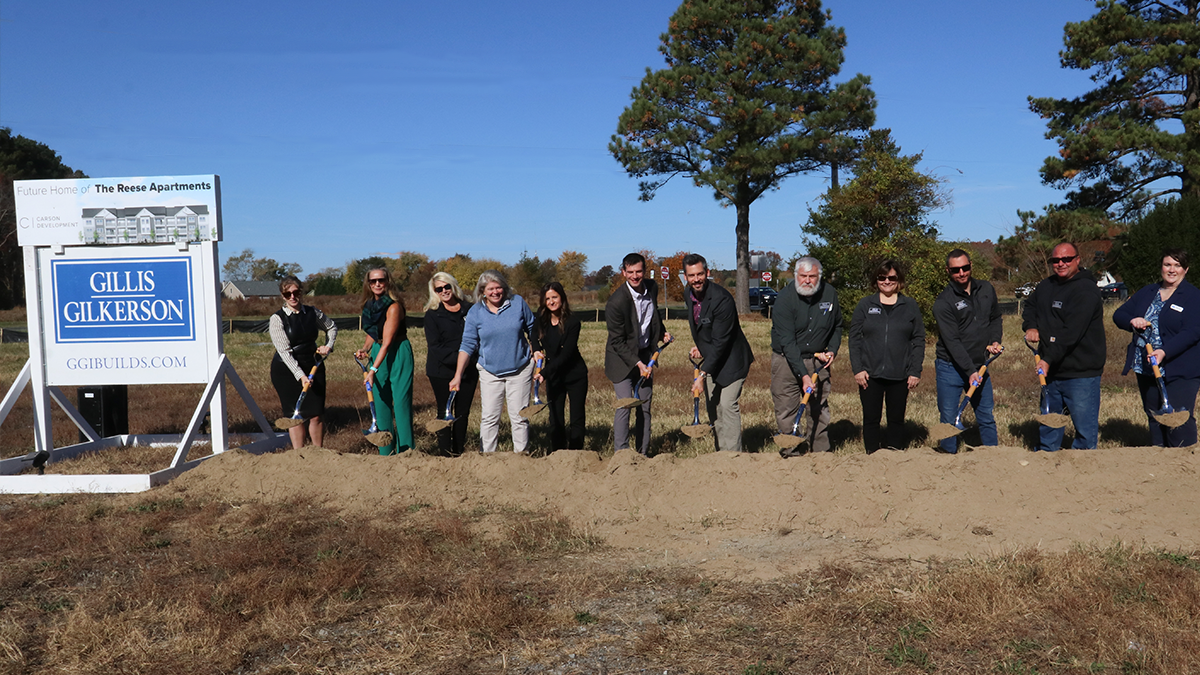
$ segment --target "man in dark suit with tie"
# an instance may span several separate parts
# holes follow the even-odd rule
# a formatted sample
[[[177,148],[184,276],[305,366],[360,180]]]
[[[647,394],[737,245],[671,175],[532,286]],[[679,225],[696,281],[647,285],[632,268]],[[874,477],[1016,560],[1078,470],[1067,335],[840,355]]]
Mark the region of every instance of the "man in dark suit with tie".
[[[652,280],[644,279],[646,259],[638,253],[629,253],[623,260],[621,270],[625,280],[612,294],[606,303],[605,314],[608,333],[605,352],[605,374],[613,382],[617,399],[632,398],[637,381],[643,376],[647,378],[640,388],[639,398],[644,402],[636,408],[634,431],[639,452],[644,455],[648,454],[651,435],[651,402],[653,382],[648,364],[660,340],[671,340],[657,311],[657,284]],[[613,427],[615,450],[629,449],[629,409],[619,408],[615,411]]]
[[[702,255],[692,253],[682,258],[687,285],[685,294],[692,337],[695,345],[691,350],[691,358],[702,358],[700,377],[694,385],[694,395],[699,395],[701,381],[706,385],[708,416],[713,425],[717,450],[742,451],[742,431],[739,402],[744,382],[754,358],[749,344],[741,328],[734,299],[727,290],[708,281],[707,261]]]

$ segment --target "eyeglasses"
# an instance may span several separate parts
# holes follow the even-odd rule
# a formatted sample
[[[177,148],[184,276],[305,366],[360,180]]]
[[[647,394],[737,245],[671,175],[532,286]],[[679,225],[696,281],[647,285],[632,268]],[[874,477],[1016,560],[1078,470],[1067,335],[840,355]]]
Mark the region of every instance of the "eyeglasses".
[[[898,282],[899,279],[897,275],[881,275],[876,278],[877,282],[884,282],[886,281],[891,282]]]
[[[285,298],[301,297],[303,293],[299,290],[295,290],[289,291],[282,292],[282,296]]]
[[[957,274],[963,272],[970,272],[972,269],[972,265],[970,264],[954,267],[948,267],[949,273],[953,274]]]
[[[448,292],[452,290],[452,287],[448,285],[438,286],[434,287],[434,291],[439,294],[444,292]]]
[[[1056,265],[1060,263],[1067,264],[1075,260],[1079,256],[1075,255],[1070,256],[1054,257],[1050,257],[1048,260],[1051,265]]]
[[[368,283],[371,285],[380,284],[386,284],[386,278],[372,278],[374,279],[369,279]]]

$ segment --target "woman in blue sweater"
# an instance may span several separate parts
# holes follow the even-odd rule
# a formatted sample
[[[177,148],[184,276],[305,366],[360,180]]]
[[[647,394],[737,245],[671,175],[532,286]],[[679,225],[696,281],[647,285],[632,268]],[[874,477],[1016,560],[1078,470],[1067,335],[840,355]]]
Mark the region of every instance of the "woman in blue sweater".
[[[1113,321],[1121,329],[1135,331],[1133,340],[1129,346],[1123,375],[1134,370],[1148,419],[1151,444],[1155,446],[1178,447],[1190,446],[1197,442],[1197,427],[1193,412],[1200,384],[1200,290],[1186,280],[1189,262],[1188,253],[1181,249],[1164,249],[1161,266],[1161,282],[1143,287],[1113,314]],[[1186,423],[1173,429],[1161,427],[1152,414],[1162,408],[1159,391],[1147,355],[1146,344],[1150,345],[1161,372],[1169,401],[1176,410],[1185,409],[1190,413]]]
[[[455,376],[450,383],[450,390],[458,391],[464,377],[464,371],[474,356],[478,356],[479,387],[481,404],[481,443],[483,452],[490,453],[497,449],[501,408],[506,400],[511,426],[515,453],[524,453],[528,443],[528,421],[518,413],[529,401],[533,368],[530,343],[535,322],[534,314],[522,297],[513,294],[503,275],[494,269],[481,274],[475,289],[476,304],[468,311],[465,320]]]

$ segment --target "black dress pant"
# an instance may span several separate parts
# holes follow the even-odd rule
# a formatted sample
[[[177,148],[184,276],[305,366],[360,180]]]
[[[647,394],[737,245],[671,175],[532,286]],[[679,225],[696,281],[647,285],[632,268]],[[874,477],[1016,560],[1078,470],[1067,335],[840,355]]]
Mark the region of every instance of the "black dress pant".
[[[471,406],[478,383],[478,375],[473,366],[464,370],[459,390],[455,398],[453,409],[455,421],[452,425],[439,431],[437,435],[439,454],[446,456],[460,456],[464,451]],[[435,396],[438,419],[443,417],[449,396],[449,378],[428,377]]]
[[[548,403],[548,409],[551,432],[551,450],[566,449],[584,449],[584,443],[586,424],[585,406],[588,387],[588,380],[586,376],[565,382],[547,380],[546,384]],[[570,423],[568,428],[564,415],[568,396],[570,400]]]
[[[889,380],[870,377],[867,388],[859,390],[861,403],[863,410],[863,440],[866,451],[869,455],[883,446],[902,450],[907,444],[904,429],[908,391],[907,380]],[[886,400],[887,421],[886,434],[881,434],[880,424]]]

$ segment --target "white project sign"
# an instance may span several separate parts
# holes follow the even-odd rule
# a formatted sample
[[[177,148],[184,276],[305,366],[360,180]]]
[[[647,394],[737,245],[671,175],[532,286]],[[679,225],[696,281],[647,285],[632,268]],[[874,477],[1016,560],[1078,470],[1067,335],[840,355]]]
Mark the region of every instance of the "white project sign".
[[[65,247],[60,254],[46,248],[38,248],[38,270],[43,290],[42,307],[46,381],[51,385],[205,383],[211,377],[206,346],[217,323],[198,299],[212,282],[203,278],[202,252],[194,244],[181,251],[174,247]]]
[[[15,181],[14,189],[18,218],[18,243],[22,246],[82,245],[113,245],[218,241],[221,237],[219,177],[214,175],[75,179]]]

